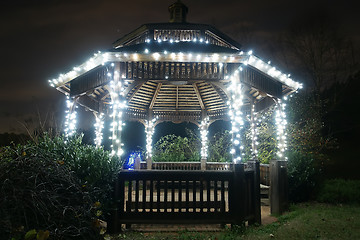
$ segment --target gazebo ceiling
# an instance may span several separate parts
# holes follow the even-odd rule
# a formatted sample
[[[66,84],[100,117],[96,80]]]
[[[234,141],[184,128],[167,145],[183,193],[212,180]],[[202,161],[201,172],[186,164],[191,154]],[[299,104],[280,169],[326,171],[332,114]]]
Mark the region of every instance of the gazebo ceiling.
[[[255,103],[256,111],[261,111],[274,103],[273,98],[280,98],[296,90],[300,85],[268,64],[251,54],[243,53],[240,49],[241,45],[211,26],[203,24],[194,24],[177,21],[170,23],[145,24],[115,42],[112,49],[104,53],[99,53],[83,64],[57,79],[50,80],[50,84],[88,109],[95,112],[108,112],[111,105],[111,82],[117,77],[123,84],[123,90],[122,94],[127,103],[124,115],[125,119],[144,121],[156,116],[161,121],[189,121],[197,123],[205,116],[209,117],[211,121],[228,118],[227,110],[230,97],[228,91],[231,81],[230,75],[242,68],[239,74],[245,96],[243,110],[248,112],[251,105]]]

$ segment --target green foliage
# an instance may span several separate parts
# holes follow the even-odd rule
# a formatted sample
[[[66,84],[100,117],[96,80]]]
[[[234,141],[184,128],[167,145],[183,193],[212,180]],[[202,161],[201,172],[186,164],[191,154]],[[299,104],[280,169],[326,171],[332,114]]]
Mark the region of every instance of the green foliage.
[[[292,150],[310,154],[318,161],[325,162],[329,159],[325,154],[325,150],[336,148],[337,146],[336,139],[332,138],[330,134],[326,130],[323,119],[325,112],[323,103],[312,93],[303,92],[295,95],[289,100],[288,120],[289,123],[288,128],[289,138],[288,136],[289,148]]]
[[[314,157],[312,154],[294,151],[288,153],[288,168],[289,190],[289,200],[293,202],[300,202],[304,201],[309,200],[317,183],[319,179],[318,178],[321,172],[320,168],[316,165]]]
[[[326,180],[322,185],[317,195],[317,199],[319,202],[323,202],[335,204],[344,203],[355,203],[360,204],[360,180],[354,180],[334,179],[331,180]]]
[[[230,149],[232,145],[231,142],[231,136],[230,132],[227,129],[226,131],[218,132],[214,134],[213,138],[211,138],[209,142],[209,146],[208,150],[209,154],[208,161],[211,162],[231,162],[232,158],[232,157],[230,153]]]
[[[256,147],[258,152],[256,157],[261,163],[265,164],[269,164],[270,161],[275,159],[276,149],[276,142],[277,144],[276,135],[276,127],[274,121],[274,109],[273,107],[265,111],[258,114],[260,119],[258,122],[257,129],[258,133],[257,138],[258,145]],[[252,148],[252,137],[250,125],[250,122],[247,122],[244,127],[244,133],[242,140],[242,144],[244,147],[244,156],[243,158],[245,162],[254,158],[251,150]]]
[[[172,134],[161,137],[158,142],[154,146],[153,155],[152,159],[156,162],[171,162],[192,161],[200,161],[200,154],[199,150],[200,148],[198,143],[195,138],[182,137]]]
[[[37,143],[32,142],[25,145],[9,146],[0,149],[0,187],[1,191],[0,198],[0,213],[2,217],[0,221],[0,236],[12,236],[16,239],[25,235],[25,231],[32,229],[45,229],[36,234],[44,238],[48,230],[52,239],[62,238],[69,239],[93,239],[98,236],[92,227],[93,221],[99,218],[106,219],[110,211],[111,203],[112,186],[121,164],[117,159],[112,157],[102,149],[81,144],[81,135],[64,141],[63,137],[51,138],[45,134]]]
[[[56,161],[63,163],[71,169],[80,180],[83,187],[89,191],[91,191],[92,196],[103,204],[103,207],[109,207],[108,199],[111,199],[111,195],[114,181],[117,173],[120,169],[122,163],[115,157],[111,157],[109,153],[100,148],[90,145],[86,145],[82,144],[82,135],[75,136],[65,140],[63,136],[51,138],[44,134],[37,145],[36,154],[40,152],[47,154],[51,158]],[[107,209],[104,213],[108,213]]]

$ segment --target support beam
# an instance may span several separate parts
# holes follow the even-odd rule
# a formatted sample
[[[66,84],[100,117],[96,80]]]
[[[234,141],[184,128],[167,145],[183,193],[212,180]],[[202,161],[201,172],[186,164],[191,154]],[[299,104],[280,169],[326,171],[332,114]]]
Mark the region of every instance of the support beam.
[[[198,88],[196,84],[196,83],[191,84],[193,85],[195,92],[199,102],[200,106],[202,110],[206,110],[205,107],[205,106],[202,99]]]
[[[149,109],[153,109],[156,99],[161,88],[162,84],[163,83],[159,83],[158,82],[157,87],[154,94],[150,104],[149,107]]]

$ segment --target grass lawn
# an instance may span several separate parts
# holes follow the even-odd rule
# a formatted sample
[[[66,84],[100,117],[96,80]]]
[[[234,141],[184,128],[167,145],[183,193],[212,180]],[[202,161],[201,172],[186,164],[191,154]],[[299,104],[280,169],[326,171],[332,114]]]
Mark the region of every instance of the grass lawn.
[[[289,212],[279,217],[277,222],[263,226],[254,226],[234,229],[232,230],[226,229],[220,232],[195,232],[183,231],[172,233],[150,233],[126,232],[119,235],[106,236],[105,239],[119,240],[123,239],[164,239],[191,240],[199,239],[214,240],[224,240],[239,239],[243,240],[264,239],[297,239],[301,240],[312,239],[324,239],[329,240],[334,239],[360,239],[360,206],[340,205],[332,205],[316,203],[305,203],[292,206]]]

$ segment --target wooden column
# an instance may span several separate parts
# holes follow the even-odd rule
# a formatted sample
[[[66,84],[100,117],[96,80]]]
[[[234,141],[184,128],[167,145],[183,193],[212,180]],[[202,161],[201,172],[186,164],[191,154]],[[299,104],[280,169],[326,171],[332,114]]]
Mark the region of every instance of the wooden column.
[[[256,223],[261,224],[261,205],[260,186],[260,165],[259,161],[248,161],[248,167],[254,171],[254,187],[252,193],[254,197],[253,199],[254,203],[254,210],[253,208],[254,215],[255,215],[253,220],[249,221],[249,224],[253,224]]]
[[[234,164],[233,169],[234,175],[233,180],[232,187],[230,187],[232,195],[230,197],[229,205],[230,211],[233,215],[233,221],[232,225],[238,226],[242,225],[245,217],[245,204],[244,200],[245,200],[244,196],[245,192],[244,179],[244,165],[242,164]]]
[[[274,160],[270,162],[270,202],[271,214],[281,214],[287,210],[289,205],[288,198],[288,188],[287,165],[287,161]]]
[[[203,117],[205,115],[205,116],[201,122],[200,126],[201,144],[201,170],[206,170],[207,156],[208,141],[207,136],[208,132],[209,120],[207,116],[203,113]]]

